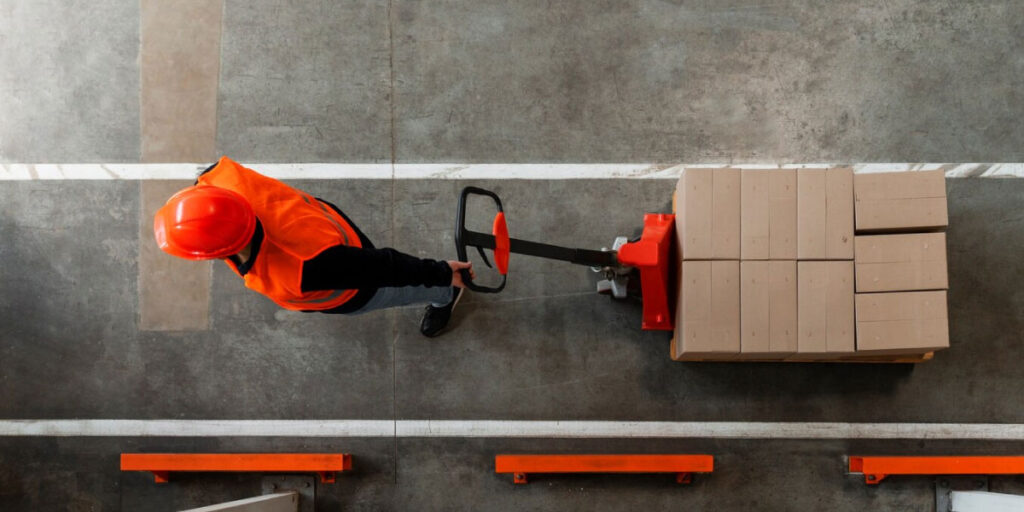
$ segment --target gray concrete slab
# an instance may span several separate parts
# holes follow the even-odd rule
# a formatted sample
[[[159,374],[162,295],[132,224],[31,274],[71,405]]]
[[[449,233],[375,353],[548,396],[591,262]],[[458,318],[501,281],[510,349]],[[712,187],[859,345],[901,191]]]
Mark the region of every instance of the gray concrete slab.
[[[140,53],[141,79],[140,95],[141,113],[141,159],[146,162],[203,161],[217,158],[215,150],[220,58],[220,37],[224,7],[222,1],[195,0],[170,4],[163,2],[142,0],[141,5],[141,30]]]
[[[681,2],[415,2],[309,3],[228,1],[225,8],[218,96],[217,151],[250,162],[944,161],[1021,161],[1023,52],[1024,13],[1014,1],[837,3],[732,1],[697,5]],[[638,331],[640,305],[595,296],[587,269],[514,258],[512,280],[503,296],[468,296],[453,331],[429,342],[418,335],[419,307],[350,318],[284,312],[245,288],[222,264],[214,268],[210,330],[191,333],[138,331],[138,183],[24,182],[0,186],[0,418],[355,418],[1024,422],[1024,408],[1005,391],[1018,388],[1024,314],[1021,203],[1024,185],[1014,181],[952,181],[950,187],[949,251],[951,348],[920,367],[876,365],[682,364],[669,361],[666,335]],[[885,510],[930,509],[930,479],[896,479],[875,489],[841,473],[841,456],[852,451],[880,453],[1021,453],[1022,443],[844,442],[663,440],[169,439],[0,438],[0,509],[165,510],[229,499],[258,489],[258,480],[240,476],[185,475],[166,486],[115,469],[120,451],[350,451],[359,469],[323,493],[321,509],[634,509],[639,501],[659,508]],[[139,3],[100,2],[88,5],[17,0],[0,4],[0,162],[132,162],[140,160]],[[490,182],[507,200],[515,236],[598,248],[638,225],[644,209],[662,209],[668,198],[656,181]],[[455,182],[338,182],[298,183],[341,206],[379,244],[430,257],[451,256]],[[665,477],[544,477],[523,488],[491,472],[495,452],[705,452],[718,455],[718,474],[681,489]],[[992,488],[1021,491],[1018,481],[1003,479]]]
[[[134,162],[139,160],[139,2],[94,2],[86,6],[57,0],[13,0],[0,3],[0,120],[0,161],[37,163]]]
[[[393,411],[393,312],[381,312],[359,317],[351,317],[284,311],[269,300],[245,288],[241,280],[222,264],[215,266],[211,316],[212,334],[206,337],[151,336],[146,338],[155,372],[147,376],[150,396],[167,387],[175,390],[149,407],[152,417],[183,414],[193,418],[287,418],[291,419],[344,418],[376,419],[392,417]]]
[[[911,0],[844,3],[735,1],[706,3],[648,0],[628,2],[546,1],[420,2],[394,2],[395,135],[398,161],[515,162],[728,161],[953,161],[1021,160],[1022,129],[1015,120],[1024,110],[1024,100],[1011,92],[1024,78],[1021,32],[1024,14],[1015,2],[916,2]]]
[[[138,345],[136,328],[138,232],[138,184],[133,182],[36,182],[6,182],[0,185],[0,295],[0,392],[0,417],[73,417],[77,415],[130,414],[132,399],[123,396],[136,390],[129,377],[144,371],[147,356]]]
[[[1022,422],[1024,409],[1003,393],[1018,383],[1024,297],[1016,286],[1024,277],[1024,227],[1017,214],[1024,182],[1016,180],[949,180],[949,247],[951,348],[922,365],[732,364],[675,363],[668,358],[668,333],[639,331],[640,304],[616,302],[591,291],[595,277],[587,268],[523,257],[513,259],[510,287],[499,296],[470,295],[460,307],[452,331],[433,341],[418,334],[421,307],[349,317],[287,312],[250,290],[222,264],[215,264],[209,330],[192,333],[140,332],[137,326],[138,184],[127,182],[12,182],[0,187],[1,282],[0,321],[4,342],[0,347],[0,391],[13,399],[0,402],[0,418],[295,418],[526,419],[804,421]],[[558,243],[598,244],[634,225],[645,207],[658,208],[672,182],[598,181],[480,183],[503,193],[515,235]],[[294,184],[339,205],[378,243],[425,256],[450,256],[456,182],[310,181]],[[611,212],[607,228],[587,221],[588,212]]]
[[[640,305],[614,302],[593,292],[589,269],[513,255],[508,290],[497,296],[470,295],[458,312],[457,327],[442,338],[425,342],[414,329],[420,310],[399,311],[396,361],[398,418],[409,419],[470,418],[533,419],[607,419],[723,421],[805,421],[1024,422],[1024,408],[1000,391],[1017,378],[1016,360],[1022,349],[1021,326],[1024,297],[1018,286],[1024,276],[1024,261],[1015,256],[1024,252],[1024,227],[1018,215],[1024,182],[1014,180],[949,180],[949,249],[951,350],[939,352],[933,361],[919,365],[854,365],[775,363],[679,363],[668,360],[669,334],[639,331]],[[606,240],[640,220],[643,206],[658,207],[656,191],[626,193],[626,203],[612,201],[630,187],[664,187],[662,198],[670,195],[672,182],[569,182],[573,186],[519,181],[499,184],[514,235],[554,242]],[[396,202],[396,221],[403,226],[406,218],[439,219],[454,208],[443,198],[451,195],[451,183],[403,183],[397,196],[412,199]],[[443,231],[399,230],[395,245],[443,251],[451,236]],[[607,232],[585,222],[607,203],[612,223],[627,223]],[[433,195],[424,189],[433,187],[441,191]]]
[[[55,509],[168,511],[260,494],[260,474],[173,473],[168,484],[156,484],[147,472],[119,472],[118,457],[121,452],[341,452],[353,454],[353,471],[340,474],[335,484],[317,484],[317,510],[581,510],[635,510],[639,502],[647,509],[782,510],[933,510],[935,480],[930,477],[893,477],[877,486],[866,486],[862,475],[847,475],[844,457],[851,454],[964,454],[1021,453],[1022,443],[969,443],[906,441],[883,442],[720,440],[674,440],[402,439],[396,443],[394,439],[156,438],[42,438],[22,439],[0,438],[0,508],[15,510],[51,510]],[[494,456],[503,453],[705,453],[715,456],[715,473],[695,476],[692,485],[677,485],[672,475],[533,475],[528,485],[513,485],[511,475],[494,473]],[[995,492],[1024,494],[1019,477],[992,477],[989,486]]]
[[[135,182],[7,182],[0,187],[0,282],[3,290],[0,300],[0,395],[12,397],[0,403],[0,418],[389,418],[393,413],[393,312],[384,312],[353,318],[282,311],[268,300],[244,288],[243,282],[219,261],[214,268],[209,330],[193,332],[145,332],[138,329],[139,184]],[[369,235],[385,244],[390,238],[391,210],[387,201],[375,202],[367,199],[392,197],[390,181],[326,182],[299,184],[308,191],[342,205]]]
[[[402,440],[399,444],[399,482],[400,502],[410,502],[417,490],[443,478],[458,482],[448,493],[415,498],[428,500],[426,509],[446,509],[454,502],[488,510],[552,509],[563,510],[636,510],[638,506],[652,510],[930,510],[933,499],[931,479],[915,478],[886,482],[885,488],[868,488],[861,477],[846,475],[843,457],[849,452],[845,443],[679,440]],[[715,472],[709,475],[695,475],[691,485],[677,485],[672,475],[535,475],[527,485],[514,485],[510,474],[493,474],[494,455],[503,453],[701,453],[715,455]],[[906,451],[907,443],[893,443],[887,446]]]
[[[382,162],[391,160],[390,111],[390,52],[386,2],[341,3],[324,0],[296,4],[277,0],[243,1],[228,0],[225,5],[217,131],[217,150],[240,161],[257,162]]]
[[[444,3],[394,2],[390,18],[385,3],[291,5],[269,0],[227,3],[221,51],[217,151],[250,161],[391,161],[393,150],[399,161],[504,161],[1020,161],[1018,118],[1024,105],[1013,92],[1024,77],[1019,34],[1023,15],[1013,2],[867,2],[823,6],[802,1],[756,4],[745,0],[701,6],[649,0],[613,5],[598,2]],[[0,139],[0,160],[15,162],[137,161],[139,157],[139,5],[99,3],[84,12],[58,2],[7,2],[0,27],[4,130]],[[183,160],[194,158],[183,153],[160,158]]]
[[[126,438],[0,439],[0,508],[7,510],[53,510],[69,508],[73,510],[175,511],[260,495],[262,473],[174,473],[168,483],[156,484],[151,473],[118,471],[120,453],[251,453],[255,452],[344,453],[356,454],[352,471],[337,474],[337,483],[330,484],[317,483],[317,510],[393,510],[391,494],[395,480],[395,444],[393,439],[345,439],[143,438]]]
[[[176,193],[194,182],[185,180],[152,180],[139,183],[139,222],[138,265],[139,273],[137,277],[139,318],[138,325],[140,330],[174,331],[204,330],[209,328],[210,295],[212,274],[211,262],[197,262],[175,257],[163,252],[157,244],[154,235],[153,220],[156,212]]]

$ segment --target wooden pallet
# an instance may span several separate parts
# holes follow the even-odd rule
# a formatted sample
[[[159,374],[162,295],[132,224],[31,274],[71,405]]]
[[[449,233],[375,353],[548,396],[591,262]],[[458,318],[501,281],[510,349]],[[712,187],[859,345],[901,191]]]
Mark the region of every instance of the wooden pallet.
[[[670,351],[670,357],[679,362],[726,362],[739,363],[752,362],[803,363],[898,363],[902,364],[913,363],[920,363],[931,360],[934,356],[934,351],[921,354],[858,355],[850,355],[833,358],[803,358],[792,356],[788,358],[772,359],[712,358],[696,358],[676,359],[672,356],[675,354],[675,340],[673,336]]]
[[[759,362],[790,363],[873,363],[877,364],[886,363],[892,363],[907,364],[920,363],[931,360],[934,356],[934,352],[914,355],[890,355],[874,356],[849,356],[832,359],[799,359],[795,358],[787,359],[740,359],[736,358],[730,359],[680,359],[675,361],[682,362],[729,362],[736,363]]]

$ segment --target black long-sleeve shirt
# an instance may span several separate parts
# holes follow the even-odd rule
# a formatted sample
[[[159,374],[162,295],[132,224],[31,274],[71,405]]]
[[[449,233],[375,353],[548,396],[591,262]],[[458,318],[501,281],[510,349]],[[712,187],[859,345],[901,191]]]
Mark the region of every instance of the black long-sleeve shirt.
[[[446,262],[414,257],[390,248],[360,248],[338,245],[327,249],[312,259],[305,262],[303,266],[302,292],[322,290],[353,289],[411,286],[445,286],[451,283],[452,271]]]
[[[337,308],[322,312],[329,313],[348,313],[356,311],[366,304],[380,287],[421,286],[450,286],[453,272],[447,262],[414,257],[390,248],[376,248],[360,229],[339,209],[331,203],[318,198],[323,203],[336,211],[356,232],[360,239],[362,248],[339,245],[328,248],[313,258],[304,262],[301,287],[303,292],[320,290],[351,289],[359,290],[354,297]]]
[[[340,306],[322,313],[350,313],[358,310],[368,302],[380,287],[423,286],[450,286],[453,272],[447,262],[411,256],[390,248],[376,248],[368,238],[341,210],[331,203],[318,198],[324,204],[336,211],[354,229],[360,240],[361,248],[339,245],[330,247],[303,263],[301,288],[303,292],[343,289],[358,289],[357,295]],[[257,232],[253,235],[250,255],[246,262],[235,260],[236,265],[243,277],[258,256],[264,233],[261,223],[257,223]]]

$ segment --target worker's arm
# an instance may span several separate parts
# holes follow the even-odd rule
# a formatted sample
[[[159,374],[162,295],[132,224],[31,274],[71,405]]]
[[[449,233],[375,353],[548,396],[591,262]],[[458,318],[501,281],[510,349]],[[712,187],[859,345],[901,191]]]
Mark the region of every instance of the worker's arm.
[[[301,287],[303,292],[323,290],[411,286],[450,286],[452,282],[452,268],[447,262],[414,257],[389,248],[361,248],[339,245],[327,249],[312,259],[304,262]]]

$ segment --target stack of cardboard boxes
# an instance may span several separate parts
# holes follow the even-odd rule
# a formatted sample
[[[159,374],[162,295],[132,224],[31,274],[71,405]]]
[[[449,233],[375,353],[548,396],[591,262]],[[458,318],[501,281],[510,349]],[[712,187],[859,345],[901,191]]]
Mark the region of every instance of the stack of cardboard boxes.
[[[801,169],[797,170],[798,192],[798,344],[795,355],[802,359],[829,359],[852,355],[855,351],[854,290],[854,176],[851,168],[833,168],[829,169]]]
[[[949,344],[946,291],[948,287],[945,229],[948,225],[944,173],[938,171],[871,174],[859,174],[855,176],[856,236],[855,242],[857,349],[862,354],[895,354],[922,353],[947,348]]]
[[[673,358],[679,360],[727,359],[736,357],[740,350],[740,268],[739,261],[741,246],[741,172],[737,169],[688,169],[683,172],[676,190],[676,228],[682,262],[680,266],[680,288],[677,302],[676,327],[671,349]]]
[[[675,332],[670,353],[675,360],[837,360],[865,355],[922,353],[948,346],[945,324],[945,293],[930,290],[946,289],[944,233],[853,235],[862,231],[933,230],[946,225],[944,178],[941,171],[856,175],[848,168],[781,170],[715,169],[684,169],[676,190],[676,226],[681,258]]]

